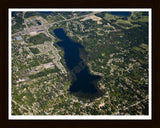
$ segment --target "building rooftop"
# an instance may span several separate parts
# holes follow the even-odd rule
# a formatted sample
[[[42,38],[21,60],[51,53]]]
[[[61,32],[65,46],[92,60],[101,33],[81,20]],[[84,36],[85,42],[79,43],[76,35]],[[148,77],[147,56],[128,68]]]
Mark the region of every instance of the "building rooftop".
[[[17,40],[19,40],[24,39],[20,36],[15,38]]]

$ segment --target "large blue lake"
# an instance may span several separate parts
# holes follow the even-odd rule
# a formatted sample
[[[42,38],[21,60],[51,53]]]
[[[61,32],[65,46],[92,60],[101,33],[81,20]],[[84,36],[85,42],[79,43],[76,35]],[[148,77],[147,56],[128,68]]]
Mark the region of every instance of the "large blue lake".
[[[126,16],[127,17],[131,15],[131,12],[123,11],[112,11],[114,12],[109,12],[110,14],[120,16]]]
[[[54,12],[51,11],[38,11],[39,13],[50,14]]]
[[[96,75],[90,74],[89,68],[88,67],[80,56],[81,54],[81,52],[85,51],[85,49],[81,44],[76,42],[72,40],[68,37],[63,29],[59,28],[54,30],[53,29],[54,34],[62,41],[57,42],[57,45],[63,49],[64,53],[64,59],[66,63],[66,65],[72,77],[72,83],[69,89],[69,92],[74,93],[80,93],[86,95],[97,95],[99,92],[98,88],[95,86],[97,86],[97,82],[101,79],[101,77]]]
[[[108,12],[113,15],[124,16],[130,16],[131,14],[131,12],[127,11],[110,11],[112,12]],[[48,14],[52,14],[54,12],[50,11],[37,11],[40,13]],[[88,12],[81,12],[81,14],[86,14]]]

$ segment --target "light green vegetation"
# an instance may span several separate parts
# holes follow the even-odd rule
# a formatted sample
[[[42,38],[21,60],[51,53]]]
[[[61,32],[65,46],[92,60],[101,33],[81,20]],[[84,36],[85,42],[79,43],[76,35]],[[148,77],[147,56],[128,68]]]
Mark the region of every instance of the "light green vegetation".
[[[116,24],[121,27],[127,29],[131,28],[132,27],[140,27],[140,25],[136,24],[133,25],[129,20],[124,20],[120,19],[116,21]]]

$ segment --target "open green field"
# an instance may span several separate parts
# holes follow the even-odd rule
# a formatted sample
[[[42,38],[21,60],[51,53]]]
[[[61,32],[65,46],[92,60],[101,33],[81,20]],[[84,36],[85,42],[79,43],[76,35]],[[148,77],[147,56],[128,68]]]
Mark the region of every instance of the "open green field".
[[[39,54],[40,52],[38,48],[29,48],[33,54]]]
[[[41,33],[38,35],[34,36],[29,39],[29,42],[34,44],[34,45],[38,44],[42,44],[46,41],[51,41],[51,38],[46,36],[45,34]]]

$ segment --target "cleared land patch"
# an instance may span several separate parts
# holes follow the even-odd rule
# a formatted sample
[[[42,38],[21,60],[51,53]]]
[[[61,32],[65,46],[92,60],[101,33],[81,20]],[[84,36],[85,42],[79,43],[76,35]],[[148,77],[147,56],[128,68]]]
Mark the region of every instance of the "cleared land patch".
[[[101,23],[103,22],[99,21],[103,19],[94,15],[89,15],[91,16],[86,17],[83,19],[80,20],[83,21],[91,19],[94,21],[97,21],[97,24],[103,24]]]
[[[34,45],[38,44],[42,44],[46,41],[51,41],[51,38],[46,36],[45,34],[41,33],[37,35],[30,38],[29,41],[30,42],[34,44]]]

